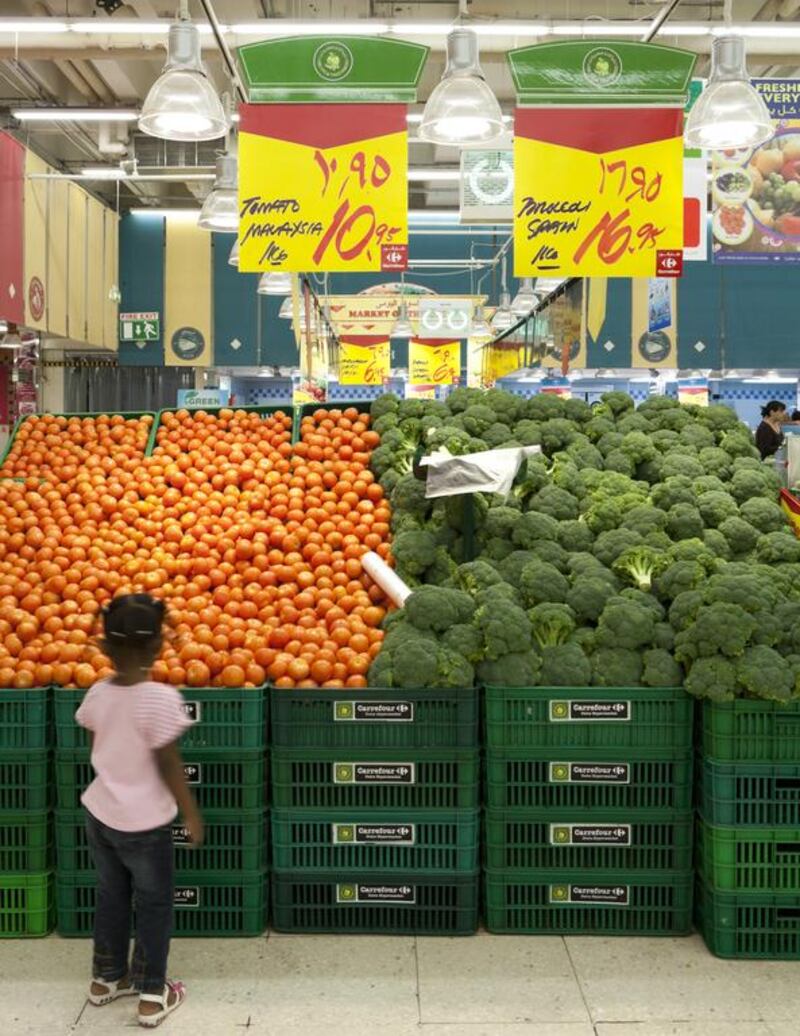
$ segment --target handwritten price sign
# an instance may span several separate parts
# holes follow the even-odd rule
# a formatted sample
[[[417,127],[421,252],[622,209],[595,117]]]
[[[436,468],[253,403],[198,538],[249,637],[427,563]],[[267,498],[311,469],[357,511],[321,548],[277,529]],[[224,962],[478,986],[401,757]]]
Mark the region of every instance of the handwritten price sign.
[[[411,385],[440,385],[457,383],[461,367],[461,349],[459,341],[450,341],[411,339],[409,343],[409,380]]]
[[[683,167],[682,112],[675,109],[530,109],[518,109],[515,124],[515,216],[514,227],[515,271],[516,275],[655,277],[660,251],[683,248]]]
[[[325,105],[243,105],[241,111],[239,154],[240,255],[239,268],[242,272],[284,271],[379,272],[389,260],[400,264],[407,241],[407,136],[404,105]]]
[[[390,342],[386,337],[364,337],[339,338],[339,383],[347,385],[381,385],[388,379],[390,371]]]

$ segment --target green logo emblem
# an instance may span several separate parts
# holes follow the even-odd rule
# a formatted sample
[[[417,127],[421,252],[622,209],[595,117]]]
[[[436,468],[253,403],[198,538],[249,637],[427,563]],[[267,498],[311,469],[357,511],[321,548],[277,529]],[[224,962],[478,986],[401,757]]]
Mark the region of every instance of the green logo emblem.
[[[570,897],[569,886],[559,885],[551,886],[550,893],[551,902],[568,902]]]
[[[342,884],[337,887],[337,898],[339,902],[353,902],[357,900],[357,886],[354,884]]]
[[[354,768],[352,764],[337,764],[335,767],[335,781],[338,783],[352,783],[354,779]]]
[[[337,825],[337,840],[341,843],[352,843],[355,839],[354,825]]]
[[[551,717],[554,719],[564,719],[568,718],[569,712],[569,706],[567,702],[559,701],[551,702]]]
[[[315,52],[313,58],[313,67],[319,77],[328,81],[339,81],[349,74],[353,66],[353,56],[348,47],[337,41],[322,44]]]
[[[336,710],[336,719],[341,720],[347,720],[352,719],[354,710],[353,709],[353,702],[337,702],[335,706]]]
[[[607,47],[594,48],[587,54],[583,63],[583,72],[586,79],[593,85],[601,88],[611,86],[619,80],[622,72],[622,63],[617,52]]]
[[[570,774],[569,766],[566,764],[560,764],[556,763],[551,765],[551,777],[552,781],[568,781]]]
[[[569,844],[571,837],[571,830],[567,827],[553,827],[553,842],[557,844]]]

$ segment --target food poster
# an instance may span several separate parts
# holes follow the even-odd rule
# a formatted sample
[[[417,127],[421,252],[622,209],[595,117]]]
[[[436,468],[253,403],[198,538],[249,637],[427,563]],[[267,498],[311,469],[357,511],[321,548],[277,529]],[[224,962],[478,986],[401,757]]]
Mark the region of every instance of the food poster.
[[[773,138],[758,148],[715,152],[712,165],[713,257],[715,263],[800,263],[800,80],[752,79],[774,118],[775,132]]]
[[[571,386],[569,380],[565,377],[551,377],[543,379],[540,383],[540,393],[555,395],[563,399],[570,399],[572,396]]]
[[[240,272],[288,271],[297,272],[375,272],[396,268],[395,246],[408,243],[408,146],[405,104],[248,104],[242,106],[239,139]]]
[[[345,385],[382,385],[388,380],[390,371],[390,340],[383,336],[339,337],[339,383]]]
[[[457,383],[460,376],[460,358],[461,348],[460,341],[443,341],[436,339],[416,339],[412,338],[409,343],[409,382],[413,385],[444,385]]]
[[[708,378],[702,377],[696,377],[694,378],[679,378],[677,384],[678,401],[682,404],[689,404],[706,407],[709,405],[709,383]]]
[[[678,280],[673,278],[640,278],[631,280],[632,334],[632,368],[674,368],[678,366],[677,355],[678,312],[677,305]]]
[[[658,252],[683,248],[683,111],[679,108],[520,108],[515,113],[515,166],[514,275],[573,276],[649,277],[656,274]]]

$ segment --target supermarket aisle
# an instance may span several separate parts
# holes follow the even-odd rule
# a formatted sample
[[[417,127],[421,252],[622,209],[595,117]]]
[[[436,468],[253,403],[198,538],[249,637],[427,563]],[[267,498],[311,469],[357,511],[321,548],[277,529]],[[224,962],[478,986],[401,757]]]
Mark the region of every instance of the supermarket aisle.
[[[796,963],[724,962],[709,956],[700,939],[628,939],[478,936],[473,938],[290,936],[273,935],[255,940],[176,940],[172,972],[190,983],[189,1001],[161,1030],[166,1036],[288,1036],[414,1036],[797,1036],[800,995]],[[122,1001],[100,1010],[83,1003],[89,943],[52,937],[42,941],[0,942],[0,1018],[4,1036],[83,1036],[135,1031],[132,1002]]]

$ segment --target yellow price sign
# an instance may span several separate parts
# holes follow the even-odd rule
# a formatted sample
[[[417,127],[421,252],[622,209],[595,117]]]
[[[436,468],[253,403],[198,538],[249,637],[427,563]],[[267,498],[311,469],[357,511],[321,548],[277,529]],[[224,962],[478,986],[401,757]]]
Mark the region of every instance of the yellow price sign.
[[[339,338],[339,383],[349,385],[381,385],[388,379],[390,371],[390,340],[380,337],[359,336],[361,337]]]
[[[460,341],[443,341],[436,339],[411,339],[409,343],[409,380],[412,385],[440,385],[457,383],[460,375],[461,359],[461,348]]]
[[[682,111],[678,109],[554,109],[518,108],[515,120],[515,204],[514,237],[515,273],[519,276],[652,277],[658,273],[659,252],[683,249],[683,170]]]
[[[405,104],[343,105],[242,105],[239,141],[239,268],[242,272],[287,271],[377,272],[405,268],[407,260],[408,221],[407,206],[407,140]]]

